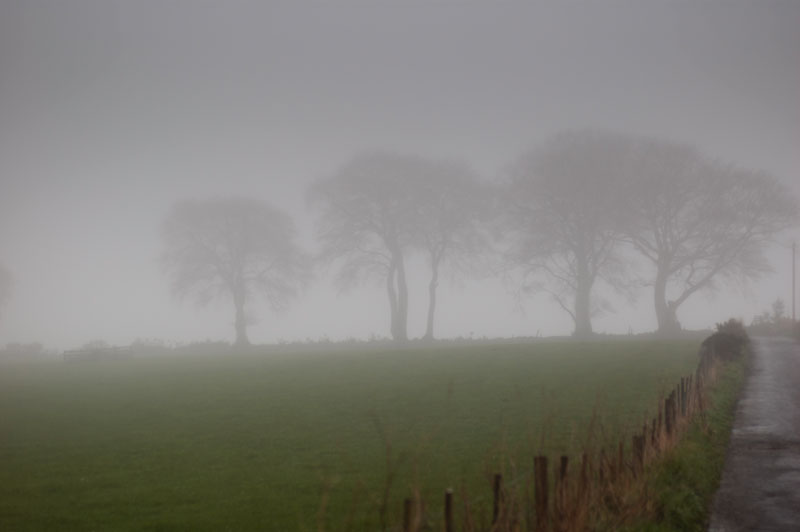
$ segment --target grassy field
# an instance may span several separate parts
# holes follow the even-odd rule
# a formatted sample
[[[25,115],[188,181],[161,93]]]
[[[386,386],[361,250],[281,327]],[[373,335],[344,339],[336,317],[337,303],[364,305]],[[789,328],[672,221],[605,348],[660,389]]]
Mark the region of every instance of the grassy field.
[[[352,518],[360,529],[375,529],[389,469],[396,471],[390,493],[389,520],[400,521],[400,500],[418,486],[428,501],[439,501],[444,488],[465,486],[477,497],[488,496],[488,474],[513,462],[527,470],[534,453],[572,452],[580,448],[595,410],[602,422],[594,440],[617,437],[620,431],[640,426],[646,412],[651,416],[659,393],[696,368],[698,341],[662,342],[629,339],[586,343],[563,341],[354,352],[153,357],[106,362],[13,364],[0,366],[0,530],[317,530],[318,511],[326,498],[324,520],[333,531]]]

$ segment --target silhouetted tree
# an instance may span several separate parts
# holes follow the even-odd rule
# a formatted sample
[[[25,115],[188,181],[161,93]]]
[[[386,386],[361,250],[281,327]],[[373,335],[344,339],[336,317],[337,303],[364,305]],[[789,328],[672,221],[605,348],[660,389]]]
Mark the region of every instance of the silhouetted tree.
[[[782,299],[778,298],[772,304],[772,319],[775,323],[779,323],[784,319],[785,309],[785,303]]]
[[[508,256],[512,263],[521,267],[527,279],[543,277],[545,282],[538,287],[548,292],[575,322],[575,336],[584,337],[592,334],[591,315],[601,307],[591,294],[597,280],[603,280],[615,288],[624,288],[626,280],[623,265],[617,254],[619,210],[622,204],[617,165],[626,148],[622,138],[608,133],[588,131],[562,133],[546,141],[542,146],[523,155],[511,166],[511,179],[506,189],[504,215],[507,232],[512,238]]]
[[[689,145],[654,139],[629,140],[630,147],[626,160],[620,162],[628,176],[626,188],[629,221],[625,224],[627,239],[655,268],[654,285],[654,302],[659,331],[668,334],[680,329],[676,311],[689,297],[701,290],[714,289],[719,281],[755,279],[770,269],[764,257],[764,247],[776,233],[796,223],[798,218],[797,201],[787,187],[768,174],[738,168],[709,159]]]
[[[389,303],[391,336],[398,341],[407,340],[408,290],[405,268],[405,256],[413,242],[416,213],[410,181],[426,172],[426,162],[420,158],[383,152],[374,152],[357,156],[343,167],[333,177],[319,181],[310,188],[308,195],[310,203],[320,211],[317,221],[317,238],[321,245],[320,258],[327,263],[338,262],[340,266],[336,282],[344,289],[371,277],[377,277],[385,282]]]
[[[431,272],[431,276],[428,287],[429,297],[425,339],[434,339],[434,319],[440,270],[444,266],[449,266],[454,271],[473,274],[482,272],[481,258],[490,248],[490,240],[483,226],[491,212],[493,191],[487,186],[481,184],[473,172],[463,164],[427,160],[425,173],[416,176],[413,193],[416,212],[413,234],[415,245],[425,253]]]
[[[792,336],[794,333],[795,324],[790,317],[785,316],[786,305],[782,299],[778,298],[771,305],[772,312],[765,310],[759,315],[755,315],[747,331],[754,335],[781,335]]]
[[[309,266],[307,258],[294,242],[295,228],[291,218],[283,212],[257,200],[240,198],[201,201],[187,201],[175,205],[163,224],[163,263],[176,296],[194,298],[197,303],[203,305],[221,297],[231,297],[235,310],[236,345],[249,345],[245,308],[249,298],[258,295],[263,296],[275,310],[283,309],[309,277]]]

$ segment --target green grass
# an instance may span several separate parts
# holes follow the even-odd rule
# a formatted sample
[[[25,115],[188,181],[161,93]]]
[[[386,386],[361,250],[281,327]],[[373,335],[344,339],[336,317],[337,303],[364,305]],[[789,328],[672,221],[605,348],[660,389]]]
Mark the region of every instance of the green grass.
[[[713,497],[719,486],[727,448],[734,421],[736,402],[745,379],[747,356],[726,365],[710,396],[711,405],[704,419],[699,418],[694,421],[680,443],[656,465],[649,478],[649,486],[655,497],[655,513],[630,529],[638,531],[663,532],[705,531],[708,527],[709,514]]]
[[[580,448],[597,402],[606,437],[613,438],[652,414],[659,394],[695,368],[698,341],[664,342],[637,340],[587,342],[551,342],[351,352],[157,357],[104,362],[16,364],[0,367],[0,530],[314,530],[323,491],[328,493],[327,529],[339,529],[351,511],[360,529],[374,529],[387,472],[386,441],[391,442],[391,461],[399,470],[391,491],[390,521],[398,522],[402,498],[418,485],[427,501],[439,501],[445,488],[466,485],[477,497],[488,494],[487,474],[514,458],[525,469],[534,453],[573,452]]]

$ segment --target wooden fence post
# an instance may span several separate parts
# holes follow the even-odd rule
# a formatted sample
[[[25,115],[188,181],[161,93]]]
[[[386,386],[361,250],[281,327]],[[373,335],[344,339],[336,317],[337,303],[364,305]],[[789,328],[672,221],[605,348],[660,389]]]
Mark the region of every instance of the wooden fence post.
[[[687,407],[686,400],[687,396],[686,391],[687,385],[686,378],[681,378],[681,413],[682,417],[685,417],[687,412]]]
[[[570,526],[572,530],[585,530],[589,515],[589,505],[591,498],[591,487],[590,473],[592,466],[591,458],[588,453],[584,451],[581,456],[580,472],[573,502],[572,515]]]
[[[557,477],[555,498],[554,505],[554,530],[558,532],[565,532],[568,528],[568,480],[567,476],[568,468],[568,456],[562,454],[560,461]]]
[[[638,475],[642,471],[643,467],[644,457],[644,436],[632,436],[633,467],[634,475]]]
[[[444,509],[445,517],[445,532],[454,532],[455,528],[454,526],[453,509],[453,493],[452,489],[447,489],[445,493],[445,505]]]
[[[664,401],[660,399],[658,410],[656,432],[656,437],[657,447],[660,453],[663,449],[663,421]]]
[[[670,438],[672,434],[672,417],[671,410],[672,398],[671,394],[664,403],[664,422],[667,438]]]
[[[607,465],[608,461],[606,456],[605,449],[601,448],[599,459],[598,475],[601,488],[602,489],[604,485],[606,479]]]
[[[495,473],[493,480],[493,493],[494,499],[492,525],[496,524],[500,515],[502,492],[502,475],[499,473]]]
[[[673,418],[672,422],[673,426],[673,430],[677,428],[679,400],[679,389],[676,385],[676,389],[672,393],[673,398],[671,411]]]
[[[656,429],[657,431],[657,421],[655,417],[652,419],[651,430],[651,446],[653,449],[657,449],[658,443]]]
[[[581,458],[581,469],[578,488],[578,496],[579,504],[583,505],[585,501],[588,497],[590,485],[589,482],[589,469],[590,467],[588,454],[583,451]]]
[[[536,511],[536,515],[535,532],[547,532],[548,528],[548,516],[549,510],[548,491],[549,487],[548,482],[548,464],[546,456],[536,456],[534,459],[534,495]]]
[[[403,517],[403,532],[411,532],[412,524],[412,516],[413,502],[409,497],[404,500]]]

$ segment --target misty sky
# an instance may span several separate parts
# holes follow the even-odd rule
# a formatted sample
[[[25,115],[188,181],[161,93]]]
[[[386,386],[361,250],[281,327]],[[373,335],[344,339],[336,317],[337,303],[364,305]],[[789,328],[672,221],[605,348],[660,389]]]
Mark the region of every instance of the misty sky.
[[[497,179],[518,154],[563,128],[601,128],[690,142],[722,160],[768,171],[800,190],[800,1],[638,2],[330,1],[235,2],[171,1],[0,1],[0,6],[0,259],[15,275],[14,297],[0,314],[0,343],[38,341],[63,350],[98,338],[121,346],[141,337],[178,341],[234,338],[230,305],[200,308],[173,300],[159,264],[159,225],[175,200],[234,195],[257,197],[292,212],[305,246],[313,251],[312,215],[303,201],[307,184],[332,174],[358,151],[375,148],[465,160],[487,179]],[[265,304],[254,305],[253,342],[388,334],[388,304],[380,283],[338,295],[324,273],[284,315],[275,316]],[[572,321],[544,294],[527,301],[522,313],[501,281],[443,281],[437,317],[438,336],[569,334]],[[684,327],[707,327],[732,315],[749,319],[779,297],[790,300],[790,251],[777,247],[772,253],[776,276],[729,295],[695,296],[678,312]],[[642,332],[656,327],[650,291],[643,288],[634,309],[619,300],[616,312],[593,320],[597,332]],[[411,264],[409,333],[417,337],[424,332],[427,278],[420,259]]]

